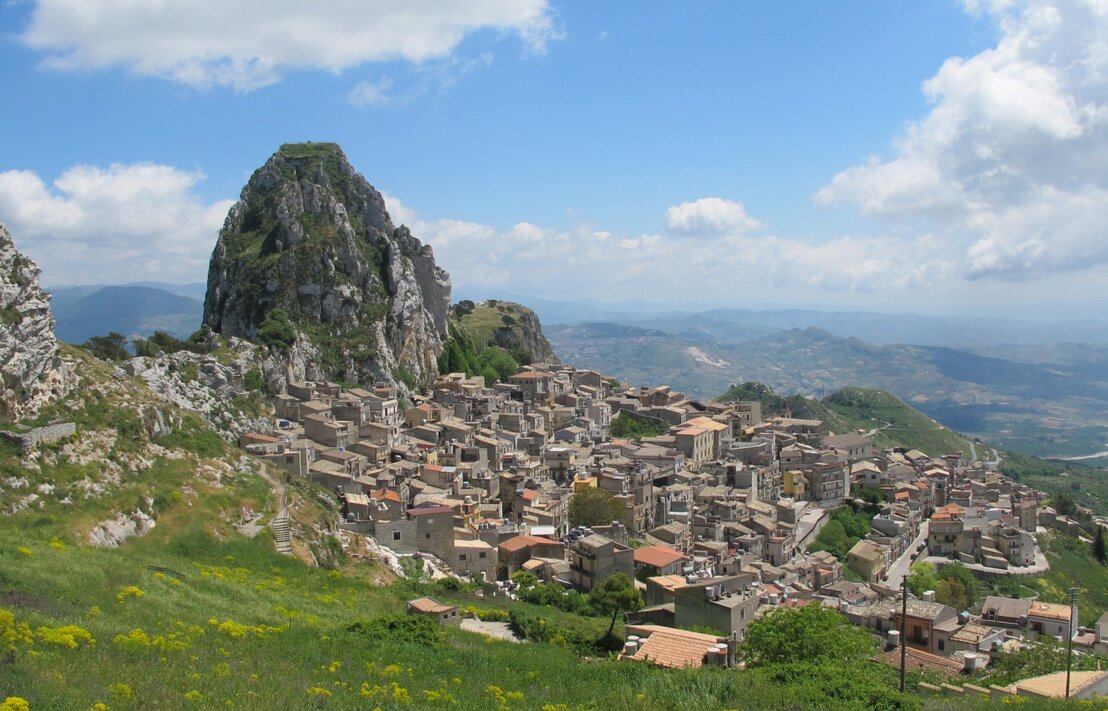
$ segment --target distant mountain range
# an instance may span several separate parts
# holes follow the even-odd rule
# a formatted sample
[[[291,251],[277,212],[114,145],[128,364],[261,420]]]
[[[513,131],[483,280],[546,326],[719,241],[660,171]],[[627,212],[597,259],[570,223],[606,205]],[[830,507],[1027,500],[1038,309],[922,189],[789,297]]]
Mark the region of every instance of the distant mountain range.
[[[200,327],[205,286],[201,284],[173,285],[147,282],[118,286],[89,286],[57,287],[52,290],[52,307],[56,322],[56,333],[59,339],[79,345],[94,335],[104,335],[113,331],[121,333],[129,338],[147,337],[157,330],[165,331],[179,338],[185,338]]]
[[[886,389],[936,420],[964,434],[982,437],[992,444],[1040,455],[1077,456],[1106,450],[1108,430],[1108,347],[1097,345],[1065,349],[1071,363],[1040,363],[994,357],[944,346],[891,344],[879,346],[856,337],[841,337],[819,328],[789,329],[731,342],[696,336],[694,319],[668,324],[660,319],[652,319],[653,328],[604,322],[554,326],[543,329],[561,358],[580,367],[594,368],[634,383],[668,384],[699,397],[715,397],[740,381],[760,381],[783,393],[822,397],[849,385]]]

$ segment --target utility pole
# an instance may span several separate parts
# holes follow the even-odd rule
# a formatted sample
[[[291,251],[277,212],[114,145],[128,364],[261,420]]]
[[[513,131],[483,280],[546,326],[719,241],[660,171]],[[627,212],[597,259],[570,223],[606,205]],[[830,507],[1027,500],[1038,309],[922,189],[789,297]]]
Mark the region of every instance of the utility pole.
[[[1069,588],[1070,610],[1070,622],[1068,626],[1068,644],[1067,659],[1066,682],[1065,698],[1068,701],[1070,697],[1070,680],[1072,664],[1073,641],[1074,631],[1073,618],[1077,600],[1078,590],[1077,586]]]
[[[900,678],[899,689],[902,694],[905,690],[906,660],[906,615],[908,594],[907,579],[907,574],[902,579],[902,613],[900,629],[900,648],[901,653],[900,668]]]

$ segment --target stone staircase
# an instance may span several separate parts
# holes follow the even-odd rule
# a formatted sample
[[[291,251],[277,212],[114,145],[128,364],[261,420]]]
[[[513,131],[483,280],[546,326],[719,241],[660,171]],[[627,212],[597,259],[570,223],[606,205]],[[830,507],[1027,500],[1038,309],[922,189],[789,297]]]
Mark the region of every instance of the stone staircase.
[[[287,512],[283,512],[274,518],[271,524],[274,534],[276,548],[279,553],[288,555],[292,555],[291,537],[289,525],[289,518]]]

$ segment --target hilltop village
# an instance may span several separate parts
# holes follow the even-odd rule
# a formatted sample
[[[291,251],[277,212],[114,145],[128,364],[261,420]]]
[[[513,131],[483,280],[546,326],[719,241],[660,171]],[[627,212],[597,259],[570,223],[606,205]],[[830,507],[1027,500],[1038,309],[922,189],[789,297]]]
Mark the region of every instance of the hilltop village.
[[[667,387],[629,388],[603,374],[561,365],[535,365],[496,384],[457,372],[438,377],[428,396],[414,395],[404,408],[395,387],[347,388],[332,383],[294,382],[277,398],[275,435],[247,433],[239,444],[292,477],[308,478],[334,492],[342,506],[338,530],[371,537],[392,556],[417,556],[438,574],[480,581],[491,593],[508,595],[518,570],[587,593],[617,571],[634,579],[646,606],[627,617],[629,635],[624,656],[676,667],[734,663],[734,650],[750,623],[775,606],[831,605],[895,646],[901,625],[900,587],[911,563],[956,561],[984,575],[1043,573],[1047,564],[1034,535],[1041,525],[1069,532],[1078,524],[1040,504],[1046,495],[1001,477],[994,462],[969,461],[961,452],[934,458],[916,450],[875,449],[873,432],[832,434],[821,420],[763,416],[759,402],[720,403],[693,400]],[[979,616],[938,603],[932,591],[908,599],[906,637],[912,664],[950,674],[987,664],[989,652],[1042,634],[1064,639],[1076,625],[1069,606],[990,596]],[[869,533],[850,548],[846,560],[808,548],[838,507],[863,491],[873,512]],[[589,498],[598,489],[612,516],[583,525],[571,515],[573,497]],[[1108,627],[1103,619],[1077,639],[1088,648],[1104,649]],[[450,619],[457,610],[432,600],[414,601],[412,610]],[[639,433],[637,440],[612,435],[613,429]],[[717,630],[717,637],[688,628]]]

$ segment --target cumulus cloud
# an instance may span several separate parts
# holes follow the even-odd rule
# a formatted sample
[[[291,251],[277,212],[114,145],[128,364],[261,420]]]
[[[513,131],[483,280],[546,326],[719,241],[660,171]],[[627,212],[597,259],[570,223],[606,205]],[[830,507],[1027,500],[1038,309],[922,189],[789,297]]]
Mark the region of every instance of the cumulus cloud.
[[[319,0],[309,3],[292,0],[177,0],[121,3],[114,0],[38,0],[28,27],[21,37],[24,44],[47,53],[46,66],[65,71],[121,67],[140,75],[160,77],[198,88],[223,86],[246,91],[277,82],[289,70],[324,70],[337,72],[367,62],[403,60],[417,64],[450,57],[467,35],[483,30],[517,35],[529,51],[544,52],[547,42],[562,36],[546,0],[468,0],[464,2],[436,2],[432,0]]]
[[[718,234],[754,231],[763,228],[764,224],[748,215],[742,203],[715,197],[707,197],[668,208],[665,215],[666,228],[674,233],[685,234]]]
[[[813,197],[818,205],[853,202],[866,214],[889,218],[926,216],[963,241],[967,277],[1024,280],[1050,273],[1079,270],[1108,261],[1102,226],[1108,222],[1108,176],[1103,167],[1108,159],[1108,4],[1094,0],[966,0],[968,11],[990,17],[1000,30],[997,45],[969,58],[949,58],[922,89],[933,107],[924,118],[907,126],[891,160],[874,159],[839,173]]]
[[[392,80],[386,76],[376,81],[364,81],[357,84],[348,95],[347,99],[353,106],[382,106],[387,105],[393,101],[393,97],[388,93],[392,85]]]
[[[106,168],[83,165],[71,167],[48,186],[35,172],[21,171],[0,172],[0,221],[6,224],[20,248],[39,263],[46,283],[119,283],[146,280],[189,282],[205,279],[207,263],[219,229],[233,201],[227,199],[208,204],[192,190],[205,178],[202,173],[149,163],[126,165],[114,164]]]
[[[716,299],[726,301],[749,298],[752,288],[759,290],[810,288],[816,290],[875,292],[948,282],[953,265],[933,257],[941,245],[934,238],[904,239],[873,237],[845,237],[821,244],[775,236],[751,236],[744,233],[751,220],[732,221],[733,227],[704,233],[692,249],[687,239],[669,229],[665,233],[630,235],[583,226],[562,231],[522,222],[505,229],[477,222],[452,219],[425,220],[394,196],[386,195],[386,203],[394,222],[408,224],[416,235],[433,247],[438,261],[450,271],[455,284],[473,288],[500,289],[537,294],[575,294],[593,297],[640,297],[645,293],[665,293],[675,300]],[[670,222],[672,210],[666,212],[667,228]]]

